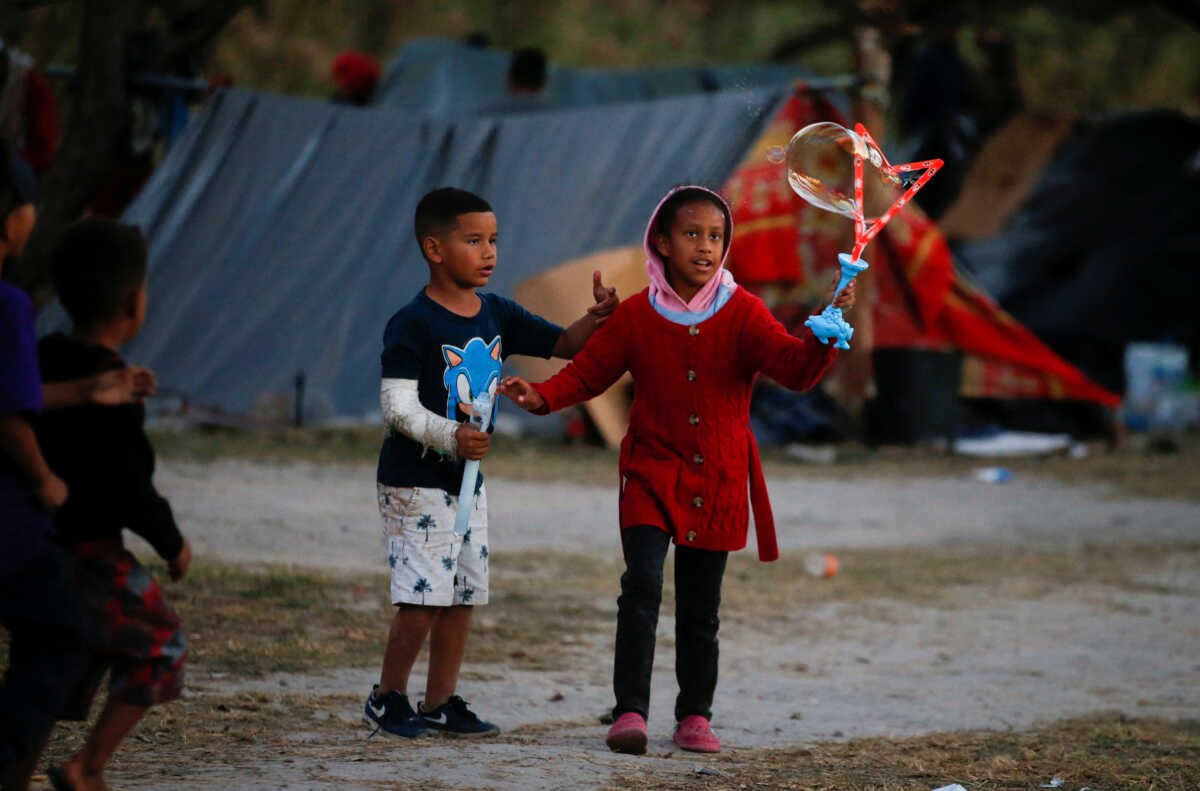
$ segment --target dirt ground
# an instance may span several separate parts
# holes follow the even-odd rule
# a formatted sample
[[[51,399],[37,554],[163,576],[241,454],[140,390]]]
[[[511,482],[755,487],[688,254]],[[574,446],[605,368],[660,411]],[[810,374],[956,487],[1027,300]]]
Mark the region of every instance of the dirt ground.
[[[244,673],[194,655],[186,699],[155,711],[121,752],[110,775],[114,786],[128,788],[687,788],[824,787],[816,774],[783,777],[778,769],[801,772],[825,759],[847,766],[877,754],[911,762],[915,744],[885,740],[948,740],[985,732],[1044,741],[1034,730],[1099,714],[1106,729],[1129,719],[1186,724],[1200,708],[1200,500],[1134,496],[1105,482],[1069,482],[1022,467],[1005,485],[981,483],[964,464],[913,471],[857,470],[847,481],[825,472],[769,476],[784,561],[758,565],[752,547],[731,561],[722,612],[721,672],[713,724],[727,749],[716,758],[682,753],[671,744],[674,652],[670,596],[665,598],[659,633],[647,757],[620,756],[604,748],[602,717],[611,705],[611,651],[619,566],[614,489],[596,484],[488,478],[493,556],[493,602],[475,615],[481,654],[469,652],[458,691],[504,733],[486,741],[372,739],[359,721],[364,696],[375,680],[386,622],[364,636],[355,662],[282,672],[261,664]],[[214,563],[318,569],[377,608],[384,557],[369,464],[166,459],[156,478],[199,556]],[[954,782],[976,789],[1038,787],[1052,775],[1029,776],[1016,786],[987,778],[964,759],[850,781],[839,787],[931,789]],[[1038,764],[1025,749],[1013,767],[1055,773],[1068,789],[1138,787],[1097,769],[1104,761],[1062,751]],[[801,559],[812,550],[841,557],[842,573],[827,581],[803,575]],[[579,628],[528,622],[560,597],[578,608]],[[486,650],[492,636],[522,622],[530,632],[528,649]],[[558,576],[540,577],[521,561],[529,552],[564,560]],[[82,736],[79,727],[58,731],[49,756],[63,756]],[[1187,723],[1180,738],[1190,760],[1200,756],[1199,731]],[[1092,734],[1084,740],[1103,755],[1110,743]],[[424,665],[419,663],[411,692],[423,689]],[[207,626],[192,645],[214,637]]]

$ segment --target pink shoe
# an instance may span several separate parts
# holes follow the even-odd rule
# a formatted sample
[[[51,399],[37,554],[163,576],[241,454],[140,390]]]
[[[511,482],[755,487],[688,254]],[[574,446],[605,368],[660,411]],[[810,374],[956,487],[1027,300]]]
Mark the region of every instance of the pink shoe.
[[[720,751],[721,747],[719,740],[713,732],[707,719],[698,715],[689,715],[679,723],[673,738],[675,744],[683,750],[707,753],[716,753]]]
[[[606,744],[612,751],[629,754],[640,755],[646,752],[647,741],[646,722],[642,716],[634,712],[626,712],[619,717],[609,729],[606,739]]]

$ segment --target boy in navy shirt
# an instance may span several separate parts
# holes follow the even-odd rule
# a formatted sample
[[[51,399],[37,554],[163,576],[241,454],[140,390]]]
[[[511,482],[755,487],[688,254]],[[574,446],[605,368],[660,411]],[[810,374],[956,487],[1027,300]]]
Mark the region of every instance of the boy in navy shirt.
[[[381,676],[363,708],[366,723],[393,736],[414,737],[432,730],[455,736],[484,736],[499,733],[499,728],[475,715],[455,692],[473,606],[488,602],[487,496],[481,479],[476,489],[468,530],[461,537],[452,531],[465,461],[482,459],[489,447],[489,434],[467,423],[475,396],[487,390],[495,397],[503,359],[512,354],[571,358],[618,304],[616,293],[593,274],[594,305],[566,330],[500,296],[476,291],[486,285],[497,263],[497,220],[489,204],[473,193],[446,187],[425,195],[416,209],[415,232],[430,272],[429,285],[390,319],[383,338],[381,404],[389,433],[382,446],[377,477],[378,501],[388,539],[392,603],[397,607],[387,642]],[[431,647],[424,701],[414,710],[406,696],[410,672],[427,637]]]

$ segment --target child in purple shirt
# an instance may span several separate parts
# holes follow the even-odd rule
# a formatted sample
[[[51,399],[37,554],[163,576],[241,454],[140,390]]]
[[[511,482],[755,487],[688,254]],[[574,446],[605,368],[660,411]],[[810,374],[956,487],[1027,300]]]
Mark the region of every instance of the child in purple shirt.
[[[85,614],[76,594],[68,556],[52,539],[52,513],[67,500],[67,485],[49,469],[35,438],[30,419],[43,405],[35,351],[33,313],[30,298],[14,286],[0,282],[0,621],[10,634],[9,665],[0,689],[0,788],[25,789],[55,719],[75,679],[82,674],[88,657]],[[33,177],[10,143],[0,144],[0,272],[6,259],[21,252],[35,222]]]

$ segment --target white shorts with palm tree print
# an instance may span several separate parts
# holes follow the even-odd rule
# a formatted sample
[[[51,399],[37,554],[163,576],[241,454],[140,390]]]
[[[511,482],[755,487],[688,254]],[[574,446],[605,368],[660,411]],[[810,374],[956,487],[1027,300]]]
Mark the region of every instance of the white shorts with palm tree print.
[[[391,598],[393,604],[412,604],[430,606],[477,605],[488,602],[487,498],[484,486],[475,499],[467,533],[460,537],[453,532],[458,498],[436,488],[392,487],[377,483],[377,496],[387,542],[388,562],[391,569]]]

